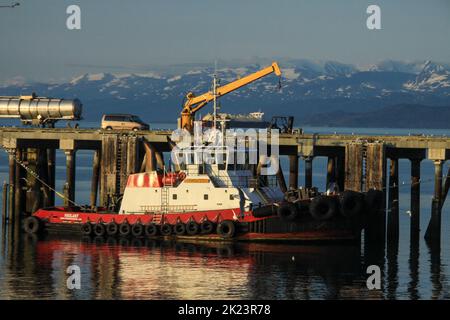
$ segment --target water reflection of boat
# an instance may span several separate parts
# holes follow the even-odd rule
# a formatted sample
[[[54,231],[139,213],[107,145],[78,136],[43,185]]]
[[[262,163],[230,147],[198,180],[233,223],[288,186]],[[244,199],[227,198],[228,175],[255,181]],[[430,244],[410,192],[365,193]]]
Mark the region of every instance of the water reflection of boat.
[[[285,295],[289,298],[307,298],[308,294],[313,298],[315,290],[339,291],[341,287],[351,286],[362,278],[359,246],[315,246],[279,245],[256,243],[226,243],[206,242],[202,243],[165,241],[144,239],[90,238],[61,240],[53,237],[48,237],[34,243],[35,263],[41,268],[51,269],[57,267],[53,272],[64,276],[65,266],[80,262],[83,275],[88,278],[91,298],[152,299],[208,299],[253,298],[269,296]]]

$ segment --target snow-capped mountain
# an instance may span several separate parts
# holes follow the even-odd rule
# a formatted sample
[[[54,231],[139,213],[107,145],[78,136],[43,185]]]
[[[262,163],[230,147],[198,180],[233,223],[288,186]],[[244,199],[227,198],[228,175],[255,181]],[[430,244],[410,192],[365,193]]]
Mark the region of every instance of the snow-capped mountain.
[[[430,91],[434,92],[441,91],[445,94],[450,88],[450,69],[442,65],[433,63],[430,61],[426,61],[421,71],[417,75],[416,79],[412,82],[405,84],[405,87],[410,90],[421,91],[425,92]]]
[[[372,111],[384,106],[402,103],[409,103],[433,105],[450,105],[450,66],[429,61],[412,62],[384,61],[375,65],[362,67],[331,61],[314,61],[302,59],[285,59],[279,61],[282,70],[281,89],[277,77],[271,75],[226,96],[220,99],[223,112],[249,112],[257,110],[264,111],[268,116],[276,114],[292,114],[298,117],[310,114],[341,110],[348,112]],[[0,86],[0,95],[19,95],[34,92],[42,96],[73,98],[78,97],[84,104],[84,117],[88,119],[98,119],[104,112],[123,112],[139,114],[150,122],[165,121],[176,121],[185,94],[190,91],[198,94],[210,90],[214,68],[210,66],[190,64],[156,71],[124,74],[101,73],[80,75],[64,83],[51,84],[16,81]],[[257,62],[259,64],[227,63],[222,62],[216,72],[223,84],[253,72],[270,63]],[[209,112],[207,107],[204,112]]]

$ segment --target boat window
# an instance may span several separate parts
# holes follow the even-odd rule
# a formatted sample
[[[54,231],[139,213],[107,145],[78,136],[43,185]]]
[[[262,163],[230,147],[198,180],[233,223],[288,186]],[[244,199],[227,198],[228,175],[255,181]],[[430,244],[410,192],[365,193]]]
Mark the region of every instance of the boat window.
[[[172,197],[173,200],[177,200],[177,194],[173,194]]]
[[[208,200],[208,194],[204,194],[204,200]]]
[[[229,198],[230,200],[234,200],[234,196],[232,195],[230,195]]]

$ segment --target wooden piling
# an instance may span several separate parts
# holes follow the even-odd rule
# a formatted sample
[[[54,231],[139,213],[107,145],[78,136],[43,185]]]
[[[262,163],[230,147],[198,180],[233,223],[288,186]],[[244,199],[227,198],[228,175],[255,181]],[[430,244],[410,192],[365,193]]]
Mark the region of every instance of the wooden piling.
[[[102,138],[101,163],[100,168],[101,172],[100,195],[100,206],[107,206],[109,201],[110,197],[116,193],[116,162],[118,161],[117,157],[118,143],[117,141],[118,139],[117,135],[104,135]]]
[[[122,139],[122,143],[123,147],[122,147],[126,152],[126,157],[122,159],[121,171],[121,175],[120,194],[123,194],[128,180],[128,175],[138,172],[140,163],[139,162],[139,158],[140,140],[135,136],[127,136],[126,139]],[[159,152],[158,156],[160,165],[164,164],[162,153]]]
[[[14,186],[15,182],[15,172],[16,174],[14,157],[15,149],[11,154],[10,153],[8,157],[9,163],[9,195],[8,199],[9,217],[9,223],[15,222],[14,221],[14,206],[15,202],[14,200],[15,194],[15,190]]]
[[[122,136],[110,134],[105,134],[102,138],[100,169],[100,205],[105,206],[114,202],[113,198],[122,195],[126,186],[127,180],[129,175],[138,172],[140,164],[139,162],[140,140],[135,136]]]
[[[2,226],[5,227],[8,219],[8,210],[7,212],[8,206],[8,185],[5,180],[4,184],[3,182],[2,197]]]
[[[386,166],[385,149],[384,144],[380,143],[368,143],[366,153],[366,176],[365,183],[366,187],[365,190],[375,189],[376,190],[385,191],[386,183]]]
[[[63,186],[63,190],[64,200],[63,202],[64,206],[69,206],[73,204],[68,200],[70,200],[69,189],[70,189],[69,186],[68,182],[66,181]]]
[[[370,212],[371,219],[369,228],[373,238],[377,240],[380,245],[384,246],[386,238],[386,166],[385,147],[383,143],[367,143],[366,148],[365,185],[365,191],[373,190],[382,191],[384,195],[382,198],[382,203],[378,212]]]
[[[336,171],[335,170],[336,177],[336,181],[338,185],[340,191],[343,191],[345,188],[345,156],[339,155],[336,158],[336,165],[335,163]]]
[[[326,184],[325,188],[326,190],[331,186],[329,185],[336,182],[335,167],[335,157],[328,157],[327,168]]]
[[[441,203],[441,210],[444,204],[450,188],[450,166],[449,169],[448,169],[444,184],[443,185],[443,189]]]
[[[66,172],[67,194],[68,198],[71,202],[75,200],[75,184],[76,154],[76,150],[65,150],[66,160]]]
[[[281,165],[281,162],[279,158],[278,160],[278,169],[276,175],[277,177],[277,181],[280,188],[283,193],[284,193],[287,191],[287,187],[283,172]]]
[[[389,182],[388,195],[388,216],[387,235],[387,239],[391,241],[398,240],[399,236],[399,185],[398,187],[399,180],[398,159],[392,158],[390,161]]]
[[[298,183],[299,163],[299,159],[298,155],[294,154],[290,154],[292,155],[289,155],[289,188],[294,190],[298,188]]]
[[[351,190],[360,192],[362,191],[363,165],[363,147],[361,143],[351,143],[345,146],[345,179],[344,186],[345,190]]]
[[[410,232],[410,236],[411,240],[418,239],[420,231],[420,183],[421,169],[420,167],[421,163],[421,159],[411,159],[411,198],[410,209],[411,213]]]
[[[56,162],[56,150],[52,148],[48,148],[50,149],[47,149],[47,182],[51,189],[49,189],[49,194],[47,202],[48,207],[49,206],[54,206],[55,202],[55,190],[54,192],[55,187],[56,175],[55,176]]]
[[[14,201],[14,218],[15,222],[20,221],[20,219],[24,205],[23,200],[23,178],[23,170],[22,166],[18,163],[16,161],[15,166],[15,181],[14,185],[15,189],[14,194],[15,192]],[[18,148],[16,150],[16,159],[20,161],[22,161],[23,154],[22,149]]]
[[[91,184],[90,205],[93,207],[95,207],[97,203],[97,199],[99,180],[100,169],[101,151],[99,150],[95,150],[93,160],[93,168]]]
[[[435,172],[435,178],[434,195],[432,201],[432,205],[431,216],[425,235],[425,240],[433,242],[437,244],[440,243],[441,235],[441,208],[442,186],[442,172],[443,160],[434,160]]]
[[[41,202],[43,207],[48,207],[52,205],[51,202],[51,189],[49,188],[50,184],[49,178],[48,175],[48,153],[46,149],[47,148],[41,148],[38,150],[39,154],[39,158],[38,165],[40,178],[45,182],[45,185],[41,184],[42,193]]]
[[[305,163],[305,188],[312,188],[312,184],[313,166],[313,157],[307,157],[304,159]]]
[[[42,184],[40,180],[46,181],[46,170],[44,170],[44,150],[36,148],[27,148],[25,156],[26,156],[26,166],[39,176],[39,180],[35,178],[35,176],[28,172],[26,172],[26,179],[27,191],[25,195],[24,203],[22,212],[31,214],[43,206],[44,198],[48,196],[47,188]]]

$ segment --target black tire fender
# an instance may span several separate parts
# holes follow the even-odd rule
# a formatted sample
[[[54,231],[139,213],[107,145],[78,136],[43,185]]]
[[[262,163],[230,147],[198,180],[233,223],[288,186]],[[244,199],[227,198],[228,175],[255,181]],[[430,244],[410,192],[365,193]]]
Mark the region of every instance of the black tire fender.
[[[129,223],[128,222],[124,222],[119,225],[119,234],[122,236],[126,236],[130,235],[131,231],[131,227]]]
[[[209,234],[213,232],[214,228],[214,223],[208,220],[204,220],[201,224],[200,226],[200,230],[202,234]]]
[[[81,225],[81,233],[86,236],[88,236],[92,234],[93,228],[91,223],[89,222],[87,222]]]
[[[184,235],[186,231],[186,225],[183,223],[180,222],[178,223],[174,226],[174,231],[176,235]]]
[[[343,192],[339,199],[340,211],[342,215],[348,218],[351,218],[362,214],[364,209],[365,203],[363,194],[355,191],[348,190]]]
[[[266,206],[253,208],[252,213],[253,216],[259,218],[270,216],[273,216],[276,212],[276,211],[273,205],[269,205],[271,206]]]
[[[161,227],[160,231],[163,236],[167,236],[171,234],[173,230],[172,229],[172,225],[168,224],[169,223],[164,223]]]
[[[313,198],[310,205],[309,210],[313,218],[320,221],[330,220],[336,214],[337,210],[337,203],[336,199],[324,195],[320,195],[320,196]]]
[[[186,233],[189,235],[196,235],[199,231],[200,228],[198,224],[194,221],[189,221],[186,225]]]
[[[138,237],[141,236],[144,232],[144,226],[140,223],[136,223],[131,226],[131,233],[134,237]]]
[[[35,234],[39,232],[41,228],[41,220],[38,218],[33,216],[29,216],[31,217],[28,217],[24,220],[23,227],[26,233],[31,234]]]
[[[104,224],[102,223],[98,223],[94,225],[93,226],[93,233],[96,235],[94,236],[103,237],[106,233],[106,229]]]
[[[375,212],[380,210],[384,202],[383,199],[384,195],[383,191],[373,189],[369,189],[371,190],[368,190],[365,196],[365,200],[366,208],[371,211]]]
[[[224,220],[219,223],[216,230],[218,235],[222,237],[222,238],[226,238],[226,239],[234,237],[236,230],[236,228],[234,222],[230,220]]]
[[[291,203],[283,203],[278,207],[277,212],[277,216],[281,219],[285,221],[292,221],[296,219],[298,217],[299,213],[295,204]]]
[[[109,223],[104,227],[106,227],[106,231],[107,235],[111,236],[115,236],[118,232],[119,226],[114,221]]]
[[[157,224],[151,223],[145,226],[145,234],[150,237],[155,236],[158,234],[158,229],[156,225]]]

